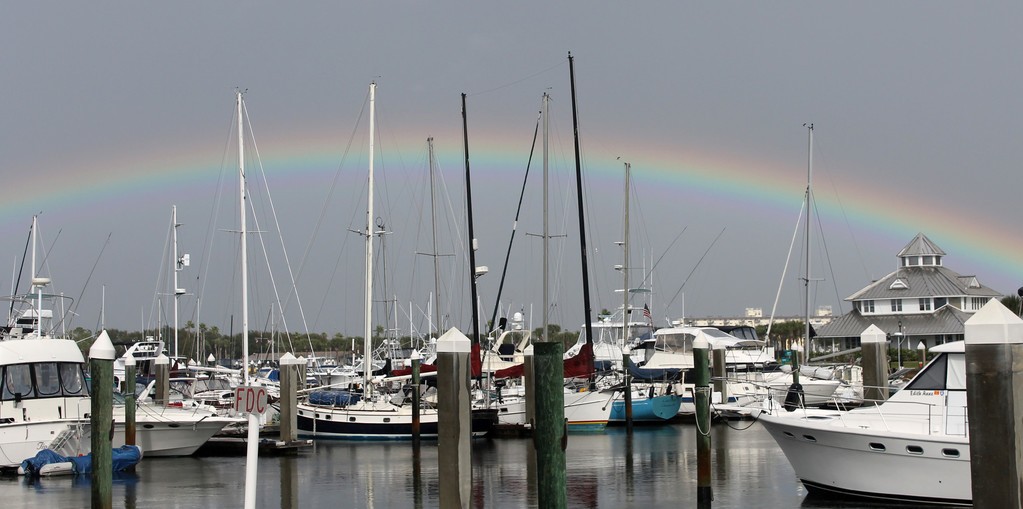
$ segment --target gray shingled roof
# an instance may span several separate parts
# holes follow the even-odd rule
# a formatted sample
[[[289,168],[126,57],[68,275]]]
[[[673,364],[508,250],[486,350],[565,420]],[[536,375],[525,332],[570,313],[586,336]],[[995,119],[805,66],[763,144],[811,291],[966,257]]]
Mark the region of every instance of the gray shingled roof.
[[[913,266],[902,267],[881,279],[862,289],[846,299],[850,301],[854,300],[875,299],[873,300],[904,298],[968,296],[985,297],[1002,297],[1000,293],[986,286],[968,287],[969,283],[976,279],[972,276],[963,276],[943,266]],[[903,289],[891,289],[892,284],[898,278],[907,286]]]
[[[818,328],[816,338],[859,338],[863,331],[873,324],[888,333],[898,332],[900,320],[902,324],[903,333],[908,336],[963,334],[965,321],[973,315],[947,305],[942,307],[933,313],[919,314],[879,315],[864,316],[855,310],[837,318],[829,323]]]
[[[922,256],[931,255],[944,256],[946,253],[922,233],[918,233],[897,255],[900,259],[905,256]]]

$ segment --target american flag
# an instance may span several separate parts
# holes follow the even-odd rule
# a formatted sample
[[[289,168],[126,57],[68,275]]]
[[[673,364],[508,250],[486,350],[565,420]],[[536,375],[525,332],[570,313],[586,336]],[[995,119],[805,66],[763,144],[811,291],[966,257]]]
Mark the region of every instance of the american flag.
[[[650,319],[652,318],[651,313],[647,304],[644,304],[643,314],[645,318]]]

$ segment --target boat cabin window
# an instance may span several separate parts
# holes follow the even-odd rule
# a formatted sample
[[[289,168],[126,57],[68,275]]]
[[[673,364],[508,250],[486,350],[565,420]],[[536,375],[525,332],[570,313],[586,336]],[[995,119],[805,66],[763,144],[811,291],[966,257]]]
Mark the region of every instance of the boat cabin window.
[[[40,396],[52,396],[60,393],[61,387],[58,372],[57,363],[50,362],[48,363],[40,363],[35,365],[36,385],[37,390]]]
[[[942,354],[937,358],[925,367],[923,371],[916,376],[906,387],[906,389],[913,390],[946,390],[946,376],[948,361],[948,354]]]
[[[7,366],[5,369],[3,393],[3,400],[16,399],[16,395],[20,394],[20,398],[29,398],[35,396],[32,382],[30,365],[24,364]]]
[[[690,350],[695,336],[688,333],[674,333],[668,334],[658,335],[658,342],[657,347],[665,351],[674,352],[682,352]]]
[[[51,363],[20,364],[8,365],[2,369],[2,391],[0,397],[4,400],[17,400],[19,393],[21,399],[44,397],[77,396],[88,396],[84,381],[84,376],[81,365],[74,363]]]
[[[82,369],[80,365],[73,363],[60,363],[60,376],[63,389],[65,394],[70,395],[86,395],[84,388],[84,379]]]

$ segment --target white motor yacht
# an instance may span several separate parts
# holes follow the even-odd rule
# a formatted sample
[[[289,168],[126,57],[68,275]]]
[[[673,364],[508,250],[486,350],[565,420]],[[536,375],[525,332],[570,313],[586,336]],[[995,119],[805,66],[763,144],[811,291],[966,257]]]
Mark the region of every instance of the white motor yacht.
[[[874,499],[962,505],[971,505],[972,497],[967,411],[965,342],[959,341],[933,347],[930,352],[937,354],[929,364],[901,390],[883,403],[847,411],[800,409],[788,412],[775,406],[758,418],[771,434],[785,454],[799,479],[812,492],[828,492]]]

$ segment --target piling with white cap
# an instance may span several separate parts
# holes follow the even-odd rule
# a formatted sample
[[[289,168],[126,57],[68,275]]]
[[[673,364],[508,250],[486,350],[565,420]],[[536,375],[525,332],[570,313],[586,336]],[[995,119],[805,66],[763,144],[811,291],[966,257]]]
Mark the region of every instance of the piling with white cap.
[[[112,414],[113,394],[113,362],[116,357],[116,351],[105,329],[99,335],[89,351],[91,384],[90,404],[91,450],[92,459],[91,472],[91,494],[92,508],[100,508],[104,509],[112,507],[112,476],[113,472],[112,451],[113,418]]]
[[[169,384],[169,358],[165,355],[161,353],[154,361],[156,378],[156,404],[162,406],[167,406],[169,403],[169,395],[170,391]]]
[[[863,397],[866,402],[887,400],[889,396],[888,377],[888,365],[887,334],[876,325],[872,324],[860,334],[862,358],[863,388]]]
[[[1023,459],[1020,455],[1023,450],[1023,432],[1017,423],[1023,422],[1023,329],[1023,320],[996,299],[992,299],[965,322],[966,381],[968,406],[972,491],[974,508],[1023,507]]]
[[[471,341],[456,328],[451,328],[437,340],[438,447],[440,508],[469,508],[472,482],[471,467],[471,411],[470,407]]]

